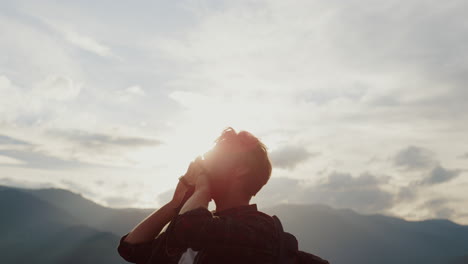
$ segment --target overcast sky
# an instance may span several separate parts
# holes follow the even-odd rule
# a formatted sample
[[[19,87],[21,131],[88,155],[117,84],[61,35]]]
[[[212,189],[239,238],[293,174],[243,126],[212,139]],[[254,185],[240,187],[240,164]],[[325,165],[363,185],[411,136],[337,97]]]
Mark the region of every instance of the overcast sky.
[[[170,192],[195,156],[209,149],[214,139],[228,126],[253,133],[267,145],[274,167],[270,183],[254,200],[261,209],[278,203],[324,203],[336,208],[350,208],[362,213],[382,213],[410,219],[446,218],[468,225],[468,49],[468,1],[331,0],[211,1],[44,1],[1,0],[0,6],[0,184],[27,187],[57,187],[69,189],[104,205],[115,207],[158,207],[170,197]]]

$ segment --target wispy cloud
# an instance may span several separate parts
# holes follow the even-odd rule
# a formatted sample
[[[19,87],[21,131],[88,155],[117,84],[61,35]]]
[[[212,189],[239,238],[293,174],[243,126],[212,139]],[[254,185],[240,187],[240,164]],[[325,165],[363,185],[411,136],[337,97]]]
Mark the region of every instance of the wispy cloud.
[[[55,21],[49,20],[51,19],[46,19],[42,18],[43,21],[53,29],[63,36],[65,40],[66,40],[71,44],[81,49],[103,57],[118,58],[112,51],[111,48],[101,43],[95,39],[91,37],[84,34],[78,33],[70,27],[64,25],[63,22]]]
[[[21,160],[6,156],[0,155],[0,164],[3,165],[23,165],[24,163],[24,161],[21,161]]]
[[[100,150],[104,150],[105,148],[122,147],[141,147],[156,146],[162,144],[160,140],[145,138],[113,135],[109,135],[98,133],[94,133],[83,131],[77,130],[73,130],[61,131],[58,130],[54,131],[50,131],[49,133],[54,136],[63,138],[84,147],[91,149]]]
[[[283,146],[283,147],[275,150],[270,153],[269,156],[271,160],[273,166],[280,168],[290,169],[294,169],[297,165],[304,162],[310,158],[319,155],[319,153],[313,153],[309,152],[306,148],[298,146]]]
[[[29,143],[25,141],[17,139],[5,135],[1,135],[0,133],[0,146],[3,145],[29,145]]]
[[[437,166],[431,170],[428,176],[421,181],[421,184],[426,185],[431,185],[444,183],[449,181],[455,178],[460,175],[461,171],[459,170],[451,170],[444,168],[440,166]]]
[[[384,212],[395,205],[394,194],[384,189],[383,185],[388,182],[389,177],[378,177],[365,172],[362,175],[354,176],[348,173],[332,172],[320,181],[315,183],[288,178],[273,178],[265,188],[259,193],[255,199],[257,202],[266,206],[273,206],[279,203],[317,203],[326,204],[338,208],[349,208],[362,213],[369,213]]]
[[[413,146],[408,146],[408,147],[399,151],[395,156],[393,161],[396,166],[401,167],[407,169],[425,169],[429,168],[433,166],[437,163],[433,153],[427,149],[419,147]]]

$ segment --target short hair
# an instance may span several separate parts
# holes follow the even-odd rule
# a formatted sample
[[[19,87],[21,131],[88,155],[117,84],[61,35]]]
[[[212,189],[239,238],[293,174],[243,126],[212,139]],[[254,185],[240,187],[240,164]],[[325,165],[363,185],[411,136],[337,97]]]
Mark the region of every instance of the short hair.
[[[244,189],[248,195],[255,196],[258,192],[269,180],[272,170],[272,166],[268,156],[268,148],[256,137],[246,131],[240,131],[238,134],[232,127],[228,127],[223,130],[221,135],[215,140],[216,146],[227,144],[234,147],[237,150],[236,161],[242,163],[250,169],[246,175]]]

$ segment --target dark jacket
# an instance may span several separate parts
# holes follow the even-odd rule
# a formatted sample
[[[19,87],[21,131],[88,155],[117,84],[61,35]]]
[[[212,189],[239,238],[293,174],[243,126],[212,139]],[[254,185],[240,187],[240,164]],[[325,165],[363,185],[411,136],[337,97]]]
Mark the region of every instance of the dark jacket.
[[[257,210],[257,206],[253,204],[213,213],[204,208],[198,208],[177,216],[172,220],[167,229],[151,242],[137,244],[130,244],[123,241],[128,234],[121,238],[118,251],[123,258],[130,262],[140,264],[165,263],[177,263],[184,252],[189,248],[198,252],[194,260],[195,264],[207,263],[323,263],[327,262],[311,254],[299,251],[297,241],[293,235],[283,232],[279,219],[272,217]]]

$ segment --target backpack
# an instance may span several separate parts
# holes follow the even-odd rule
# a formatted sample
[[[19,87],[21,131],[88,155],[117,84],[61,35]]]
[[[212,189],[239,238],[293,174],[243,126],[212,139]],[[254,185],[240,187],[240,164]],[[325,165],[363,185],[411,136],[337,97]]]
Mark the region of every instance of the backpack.
[[[278,235],[280,239],[280,245],[278,255],[278,259],[277,263],[280,264],[329,264],[329,262],[315,255],[302,251],[298,250],[298,242],[294,235],[284,231],[281,223],[279,219],[275,214],[271,217],[274,219],[275,225]]]

